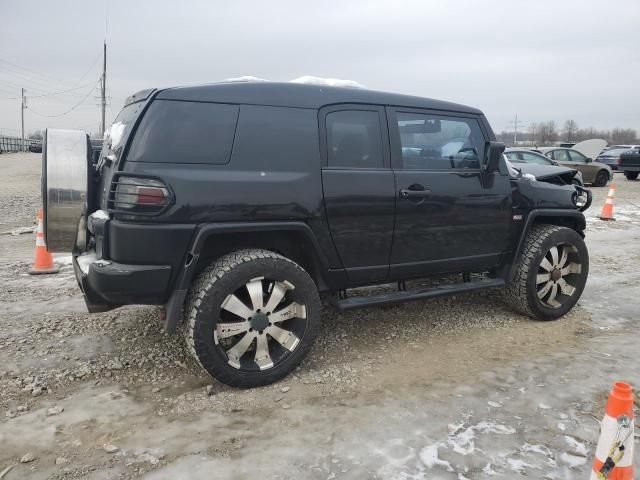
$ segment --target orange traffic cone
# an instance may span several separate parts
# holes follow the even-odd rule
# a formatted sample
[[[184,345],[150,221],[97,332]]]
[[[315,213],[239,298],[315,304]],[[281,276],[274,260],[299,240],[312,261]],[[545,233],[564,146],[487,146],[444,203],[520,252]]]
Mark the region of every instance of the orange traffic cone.
[[[610,186],[607,197],[601,211],[599,218],[602,220],[615,220],[613,211],[614,209],[615,184],[611,183]]]
[[[38,211],[38,222],[36,234],[36,244],[33,265],[29,272],[31,274],[41,274],[58,273],[59,267],[54,264],[52,254],[47,250],[45,242],[43,226],[43,212],[41,208]]]
[[[634,421],[633,412],[633,395],[631,386],[623,382],[615,382],[609,395],[605,410],[605,415],[601,425],[600,435],[592,467],[591,480],[633,480],[633,472]]]

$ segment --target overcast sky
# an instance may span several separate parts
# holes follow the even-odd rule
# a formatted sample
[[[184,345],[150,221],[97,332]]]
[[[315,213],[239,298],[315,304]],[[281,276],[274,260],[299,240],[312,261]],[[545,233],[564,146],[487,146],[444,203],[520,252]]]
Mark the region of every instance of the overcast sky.
[[[345,1],[189,1],[54,1],[0,0],[0,131],[4,134],[20,135],[20,101],[20,87],[27,88],[26,132],[49,127],[80,128],[96,132],[99,123],[98,82],[101,71],[101,55],[107,15],[109,122],[116,116],[126,97],[138,89],[210,82],[248,74],[272,80],[287,80],[304,75],[350,79],[374,89],[432,97],[482,108],[497,133],[517,114],[523,125],[553,119],[559,124],[572,117],[582,127],[612,128],[618,126],[640,129],[640,0],[594,1],[487,1]]]

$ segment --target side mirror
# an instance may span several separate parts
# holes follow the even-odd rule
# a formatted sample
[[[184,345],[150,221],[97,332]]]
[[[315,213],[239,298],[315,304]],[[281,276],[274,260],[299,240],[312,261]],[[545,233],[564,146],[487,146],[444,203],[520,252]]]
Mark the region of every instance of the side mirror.
[[[500,142],[495,141],[491,141],[486,143],[485,152],[485,157],[483,166],[485,172],[490,173],[498,170],[500,161],[502,158],[505,148],[505,144]]]
[[[590,163],[594,161],[593,160],[592,158],[586,158],[586,163]]]

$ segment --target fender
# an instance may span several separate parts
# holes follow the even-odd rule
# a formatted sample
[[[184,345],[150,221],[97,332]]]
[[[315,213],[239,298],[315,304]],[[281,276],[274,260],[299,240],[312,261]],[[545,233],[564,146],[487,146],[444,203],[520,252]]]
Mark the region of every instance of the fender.
[[[234,222],[230,223],[201,224],[197,226],[195,234],[185,257],[183,266],[177,275],[172,292],[166,305],[165,332],[173,333],[181,318],[183,304],[192,281],[201,251],[207,239],[220,234],[250,232],[294,232],[303,234],[314,250],[315,258],[319,259],[322,272],[329,272],[329,263],[310,227],[305,222]]]
[[[583,213],[579,211],[570,209],[537,209],[529,212],[526,218],[525,223],[519,235],[517,247],[511,256],[507,258],[504,267],[506,272],[505,281],[508,283],[513,279],[516,271],[518,260],[524,246],[524,242],[528,234],[535,222],[535,219],[541,217],[557,217],[559,220],[563,218],[569,218],[577,224],[575,230],[584,237],[583,233],[586,227],[586,220]]]

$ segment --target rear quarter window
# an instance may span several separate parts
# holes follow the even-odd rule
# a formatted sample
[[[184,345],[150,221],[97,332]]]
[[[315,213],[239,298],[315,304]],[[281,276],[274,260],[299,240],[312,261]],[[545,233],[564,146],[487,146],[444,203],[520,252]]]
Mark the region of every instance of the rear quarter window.
[[[225,164],[229,162],[240,108],[236,105],[211,103],[156,100],[149,107],[136,131],[126,161],[141,162],[206,164]]]

